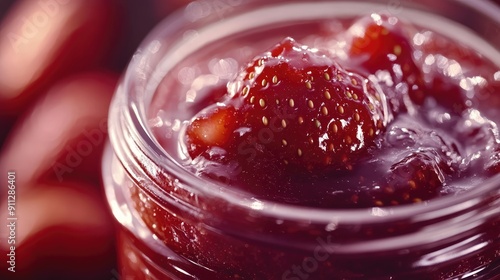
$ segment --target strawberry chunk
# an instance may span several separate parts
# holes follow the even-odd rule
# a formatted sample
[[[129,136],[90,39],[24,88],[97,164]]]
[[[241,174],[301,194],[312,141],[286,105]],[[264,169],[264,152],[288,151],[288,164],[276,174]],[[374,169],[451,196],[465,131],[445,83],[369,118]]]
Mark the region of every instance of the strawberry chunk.
[[[372,14],[371,16],[362,18],[350,27],[346,34],[350,43],[350,47],[348,51],[350,60],[358,60],[358,63],[367,74],[374,74],[385,87],[387,96],[390,101],[391,107],[394,112],[407,111],[409,106],[413,106],[413,103],[422,104],[425,97],[424,92],[424,81],[420,70],[417,66],[413,58],[414,49],[412,44],[409,39],[413,29],[396,18],[378,14]]]
[[[226,143],[232,131],[236,126],[238,122],[237,119],[234,123],[234,108],[226,108],[222,107],[220,108],[216,108],[207,115],[202,113],[190,124],[190,127],[187,132],[187,136],[190,154],[194,157],[198,156],[210,146],[220,146]]]
[[[454,177],[460,176],[460,165],[463,159],[460,149],[456,145],[454,139],[445,133],[440,133],[408,116],[401,116],[388,126],[384,134],[384,140],[382,148],[374,152],[372,160],[368,161],[358,173],[359,180],[356,185],[349,181],[344,184],[355,185],[342,194],[343,201],[342,205],[346,207],[374,207],[402,205],[426,201],[439,195],[450,180]]]
[[[411,153],[391,166],[387,175],[383,182],[377,188],[365,193],[370,195],[367,205],[372,204],[371,206],[381,206],[398,205],[423,202],[437,196],[445,181],[446,165],[441,159],[441,157],[435,150],[428,150]]]
[[[473,49],[466,47],[462,42],[451,41],[442,35],[428,31],[417,34],[420,42],[419,50],[422,54],[418,62],[422,67],[424,73],[424,78],[427,84],[428,89],[428,95],[435,99],[438,104],[445,107],[452,113],[459,115],[468,109],[485,104],[492,105],[490,102],[494,102],[497,94],[493,93],[498,91],[498,82],[495,90],[495,80],[492,74],[496,72],[497,66],[489,61],[485,60],[484,56]]]
[[[284,166],[293,171],[313,173],[324,170],[348,170],[375,144],[375,140],[392,117],[388,112],[385,96],[376,85],[362,75],[346,71],[336,61],[314,49],[298,44],[292,38],[287,38],[271,50],[256,58],[240,73],[237,79],[228,85],[228,100],[211,111],[195,117],[187,129],[188,152],[193,158],[211,149],[214,145],[220,147],[244,167],[253,162],[275,162],[274,166]]]

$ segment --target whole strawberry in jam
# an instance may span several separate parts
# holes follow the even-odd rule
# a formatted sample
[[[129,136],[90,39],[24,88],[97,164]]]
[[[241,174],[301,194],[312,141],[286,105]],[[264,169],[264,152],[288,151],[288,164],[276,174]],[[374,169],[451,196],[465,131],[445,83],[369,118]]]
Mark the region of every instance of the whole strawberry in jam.
[[[384,94],[377,86],[365,77],[345,70],[336,61],[314,49],[298,44],[293,39],[287,38],[271,50],[256,58],[239,75],[237,79],[228,85],[228,98],[223,104],[219,104],[206,110],[195,118],[187,129],[187,147],[192,159],[200,155],[208,158],[213,157],[214,151],[219,151],[219,157],[225,161],[235,160],[243,167],[266,163],[260,172],[281,170],[285,169],[295,172],[317,174],[329,170],[350,170],[367,152],[369,148],[375,145],[375,140],[391,118]]]
[[[414,48],[410,39],[414,32],[412,27],[403,23],[397,18],[374,13],[371,16],[362,18],[353,24],[347,31],[347,41],[350,43],[348,51],[348,59],[355,62],[355,68],[360,69],[376,76],[384,88],[390,102],[393,112],[406,111],[413,107],[413,103],[422,104],[425,97],[424,92],[425,86],[421,71],[417,66],[413,58]]]

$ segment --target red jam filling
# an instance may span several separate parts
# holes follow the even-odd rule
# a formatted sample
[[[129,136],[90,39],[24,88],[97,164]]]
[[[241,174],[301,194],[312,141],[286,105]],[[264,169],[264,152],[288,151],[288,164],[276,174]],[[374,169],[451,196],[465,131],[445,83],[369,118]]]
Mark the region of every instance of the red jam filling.
[[[255,198],[290,204],[332,209],[392,206],[418,203],[447,195],[459,195],[500,171],[500,146],[497,126],[500,122],[500,72],[498,66],[472,48],[437,33],[404,23],[394,18],[374,15],[355,20],[349,19],[299,24],[288,29],[242,36],[211,45],[188,57],[168,74],[160,84],[150,108],[152,131],[167,153],[195,174]],[[192,216],[190,211],[177,213],[177,200],[171,205],[161,205],[141,188],[134,186],[130,189],[134,207],[155,237],[166,245],[169,253],[158,254],[140,246],[141,242],[127,240],[126,262],[134,251],[138,259],[144,253],[144,262],[129,262],[125,272],[139,275],[153,262],[182,275],[180,279],[369,279],[453,279],[482,269],[499,258],[496,246],[474,246],[479,242],[493,242],[497,239],[496,220],[476,227],[471,234],[481,233],[481,241],[465,236],[395,252],[384,248],[377,253],[354,252],[344,255],[333,252],[320,256],[321,262],[310,263],[312,252],[300,246],[322,238],[320,244],[350,244],[358,242],[385,240],[435,227],[424,220],[414,224],[412,219],[390,224],[340,225],[333,230],[320,225],[260,219],[221,204],[200,202],[186,190],[176,187],[170,175],[161,182],[165,191],[198,201],[209,215]],[[263,241],[248,232],[270,234]],[[278,37],[292,32],[294,39]],[[310,264],[317,265],[314,273],[309,270]],[[189,278],[183,272],[197,276]],[[240,235],[233,235],[235,227]]]
[[[498,68],[476,51],[428,31],[419,31],[413,26],[385,16],[373,15],[359,20],[340,33],[309,36],[303,40],[316,43],[314,48],[287,37],[267,51],[255,57],[225,85],[213,86],[195,106],[199,111],[189,122],[181,139],[192,165],[199,175],[251,193],[255,198],[298,205],[329,208],[354,208],[419,203],[436,197],[459,193],[500,171],[498,122],[500,118],[493,105],[500,103],[498,91],[500,85]]]

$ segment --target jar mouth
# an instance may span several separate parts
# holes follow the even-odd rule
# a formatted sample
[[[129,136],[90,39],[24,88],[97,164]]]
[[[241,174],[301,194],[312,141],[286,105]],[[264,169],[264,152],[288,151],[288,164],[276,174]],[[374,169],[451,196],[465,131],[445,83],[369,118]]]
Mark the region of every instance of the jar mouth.
[[[459,194],[440,197],[418,204],[389,207],[378,207],[355,209],[329,209],[300,206],[253,198],[251,194],[239,191],[210,180],[198,176],[184,166],[162,148],[147,125],[147,109],[160,82],[173,66],[206,43],[210,43],[242,28],[256,27],[249,19],[254,18],[257,12],[262,19],[262,11],[267,13],[270,24],[284,20],[303,19],[308,16],[312,17],[332,15],[328,10],[334,5],[343,16],[358,15],[364,11],[378,11],[381,6],[373,1],[365,1],[357,3],[350,1],[288,1],[280,0],[243,14],[235,14],[215,21],[209,16],[187,16],[185,9],[164,20],[145,40],[132,60],[115,95],[110,113],[110,137],[118,157],[131,177],[138,177],[136,173],[139,168],[144,171],[143,176],[153,178],[161,172],[165,172],[178,179],[179,185],[209,200],[225,201],[229,205],[259,212],[262,215],[278,219],[305,220],[321,224],[328,224],[334,218],[354,223],[367,223],[410,218],[415,221],[426,220],[442,217],[482,204],[487,197],[500,197],[500,173]],[[500,27],[500,9],[490,2],[483,1],[472,4],[464,0],[457,1],[443,1],[466,7],[484,15]],[[437,17],[428,13],[409,9],[401,11],[405,18],[418,17]],[[497,50],[492,46],[485,44],[484,50],[491,58],[495,64],[500,65],[500,57]],[[171,195],[164,192],[159,185],[154,185],[148,190],[161,200],[166,199]],[[131,149],[118,141],[123,135],[125,130],[136,148]],[[157,39],[175,35],[178,39],[166,46]],[[284,4],[299,12],[295,14],[277,12]],[[456,25],[445,21],[440,23],[450,30],[449,34],[454,37]],[[199,29],[183,30],[183,26],[193,24]],[[131,160],[135,163],[129,165],[123,163]],[[315,9],[315,13],[306,13],[310,9]],[[231,1],[243,5],[244,1]],[[468,38],[461,37],[460,40],[467,42]],[[243,25],[231,24],[237,21]],[[120,106],[127,110],[118,110]],[[114,127],[113,123],[121,123]]]

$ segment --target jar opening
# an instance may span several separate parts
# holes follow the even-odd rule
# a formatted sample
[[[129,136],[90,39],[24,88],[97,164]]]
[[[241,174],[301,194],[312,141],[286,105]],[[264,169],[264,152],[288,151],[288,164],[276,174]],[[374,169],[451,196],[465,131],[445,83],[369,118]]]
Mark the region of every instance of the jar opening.
[[[262,215],[279,219],[306,220],[327,224],[335,217],[353,223],[368,223],[411,218],[415,220],[424,219],[433,219],[474,207],[484,202],[486,198],[499,195],[500,175],[495,176],[465,192],[456,195],[437,198],[424,203],[405,206],[345,210],[333,209],[322,209],[282,204],[271,201],[257,200],[252,195],[224,187],[219,184],[197,176],[180,163],[162,148],[151,132],[147,118],[147,110],[162,79],[179,63],[204,46],[244,30],[261,27],[287,21],[307,20],[336,16],[352,16],[375,11],[389,11],[411,21],[415,19],[425,27],[442,29],[454,39],[467,43],[478,42],[479,38],[451,21],[444,21],[440,16],[424,11],[405,9],[398,10],[372,2],[361,3],[320,1],[307,3],[279,1],[245,13],[225,14],[222,20],[217,14],[195,17],[186,10],[160,24],[160,28],[152,32],[133,59],[125,76],[122,88],[118,88],[113,107],[117,109],[117,102],[128,110],[120,111],[116,109],[111,112],[111,123],[121,123],[113,129],[111,137],[118,156],[132,177],[141,177],[133,173],[138,172],[145,177],[157,181],[157,175],[167,173],[176,178],[174,183],[180,188],[211,200],[221,200],[231,205],[253,211],[257,211]],[[470,4],[466,1],[460,1],[462,6],[466,6],[473,10],[490,16],[489,21],[499,27],[499,10],[483,2]],[[482,38],[476,47],[499,66],[500,58],[497,48]],[[158,185],[152,185],[146,190],[161,200],[169,200],[173,198],[171,193],[167,193]],[[130,138],[131,147],[119,143],[118,134],[126,133]],[[162,42],[153,38],[167,38],[178,38]],[[256,17],[267,20],[256,23],[252,19]],[[284,7],[292,12],[283,13]],[[194,26],[188,29],[180,26]],[[134,163],[124,163],[130,161]]]

